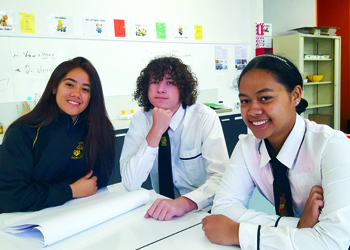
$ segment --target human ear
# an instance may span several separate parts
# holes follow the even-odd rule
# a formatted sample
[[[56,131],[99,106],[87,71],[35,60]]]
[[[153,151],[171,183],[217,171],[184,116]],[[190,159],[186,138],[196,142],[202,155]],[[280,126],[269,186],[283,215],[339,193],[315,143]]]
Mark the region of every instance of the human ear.
[[[52,93],[55,95],[56,94],[56,90],[58,89],[54,88],[56,89],[53,89]]]
[[[302,89],[300,85],[299,85],[295,86],[295,87],[292,92],[292,100],[294,103],[296,107],[299,103],[301,99],[302,95]]]

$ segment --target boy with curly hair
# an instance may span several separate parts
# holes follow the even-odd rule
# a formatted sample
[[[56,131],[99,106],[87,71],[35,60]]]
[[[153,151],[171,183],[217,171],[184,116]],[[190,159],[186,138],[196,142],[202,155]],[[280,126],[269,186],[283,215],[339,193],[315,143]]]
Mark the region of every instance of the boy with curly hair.
[[[148,176],[151,176],[152,185],[155,191],[172,199],[157,199],[147,211],[145,218],[152,217],[159,220],[169,220],[174,216],[182,216],[187,212],[196,209],[200,210],[212,204],[213,199],[228,161],[228,155],[220,122],[216,113],[211,109],[200,103],[196,103],[197,95],[197,78],[191,71],[190,67],[184,64],[180,59],[173,57],[163,57],[152,60],[141,72],[137,80],[137,88],[133,95],[143,109],[133,115],[130,125],[129,130],[126,136],[120,160],[122,181],[128,191],[139,189]],[[167,157],[163,157],[161,151],[168,145],[170,153]],[[168,173],[168,179],[163,175],[164,171]],[[169,172],[165,169],[169,165]]]

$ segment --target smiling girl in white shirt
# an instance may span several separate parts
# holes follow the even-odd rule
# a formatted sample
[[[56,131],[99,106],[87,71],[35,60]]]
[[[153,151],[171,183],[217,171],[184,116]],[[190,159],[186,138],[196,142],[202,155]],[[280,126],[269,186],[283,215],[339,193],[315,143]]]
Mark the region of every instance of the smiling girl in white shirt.
[[[350,159],[347,155],[350,151],[350,142],[342,132],[334,130],[326,125],[320,125],[303,118],[296,114],[296,107],[301,101],[303,81],[298,69],[287,59],[276,55],[265,55],[254,58],[243,71],[238,82],[242,118],[253,134],[249,134],[238,142],[231,158],[214,201],[213,215],[203,219],[203,229],[209,240],[213,243],[228,245],[240,245],[241,249],[348,249],[350,242],[350,192]],[[266,199],[275,204],[274,191],[273,185],[274,179],[272,170],[269,161],[274,158],[278,159],[285,167],[291,192],[291,211],[287,211],[290,217],[282,217],[278,215],[270,215],[247,208],[255,186]],[[281,212],[286,204],[282,202],[276,207],[276,212]]]

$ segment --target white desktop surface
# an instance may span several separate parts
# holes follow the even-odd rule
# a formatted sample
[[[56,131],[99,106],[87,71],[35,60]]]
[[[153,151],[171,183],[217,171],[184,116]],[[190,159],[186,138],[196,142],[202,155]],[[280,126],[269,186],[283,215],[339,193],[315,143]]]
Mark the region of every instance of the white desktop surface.
[[[202,225],[198,225],[181,232],[180,232],[172,236],[162,240],[149,246],[142,248],[142,250],[173,250],[171,249],[178,250],[225,250],[236,250],[241,248],[237,246],[226,246],[214,244],[210,243],[202,230]]]
[[[112,249],[120,249],[124,250],[133,249],[143,249],[147,250],[158,249],[173,249],[179,250],[182,246],[186,249],[227,249],[227,247],[218,245],[211,244],[204,234],[201,224],[197,225],[208,213],[201,211],[188,213],[181,217],[174,218],[169,221],[160,221],[150,218],[146,219],[143,217],[147,210],[156,198],[161,198],[161,196],[151,191],[150,194],[150,202],[145,205],[128,212],[68,238],[43,249],[53,250],[74,250],[85,249],[90,250],[101,249],[105,250]],[[13,250],[22,249],[31,250],[42,249],[41,245],[28,236],[28,234],[14,235],[0,231],[0,249]],[[121,183],[108,186],[108,189],[113,191],[117,194],[123,194],[127,192],[124,188]],[[8,213],[6,214],[0,214],[0,224],[2,229],[3,221],[25,214],[23,213]],[[231,245],[230,249],[233,249]]]
[[[131,116],[130,119],[112,119],[111,122],[114,128],[114,130],[124,129],[128,129],[129,127],[130,122],[131,120]],[[228,112],[225,112],[217,113],[218,116],[224,116],[240,114],[240,112],[238,111],[232,111]]]

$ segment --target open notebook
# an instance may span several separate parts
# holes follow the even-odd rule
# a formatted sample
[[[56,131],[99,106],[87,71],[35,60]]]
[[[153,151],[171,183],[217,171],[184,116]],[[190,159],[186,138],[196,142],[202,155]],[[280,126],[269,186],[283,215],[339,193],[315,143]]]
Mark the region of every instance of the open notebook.
[[[105,188],[94,195],[89,197],[76,199],[70,201],[61,206],[53,207],[30,213],[5,221],[3,226],[3,230],[8,233],[18,234],[19,233],[30,232],[30,235],[38,240],[45,246],[53,244],[59,241],[83,231],[115,217],[145,204],[150,200],[149,191],[145,190],[139,190],[120,195],[110,192]]]

